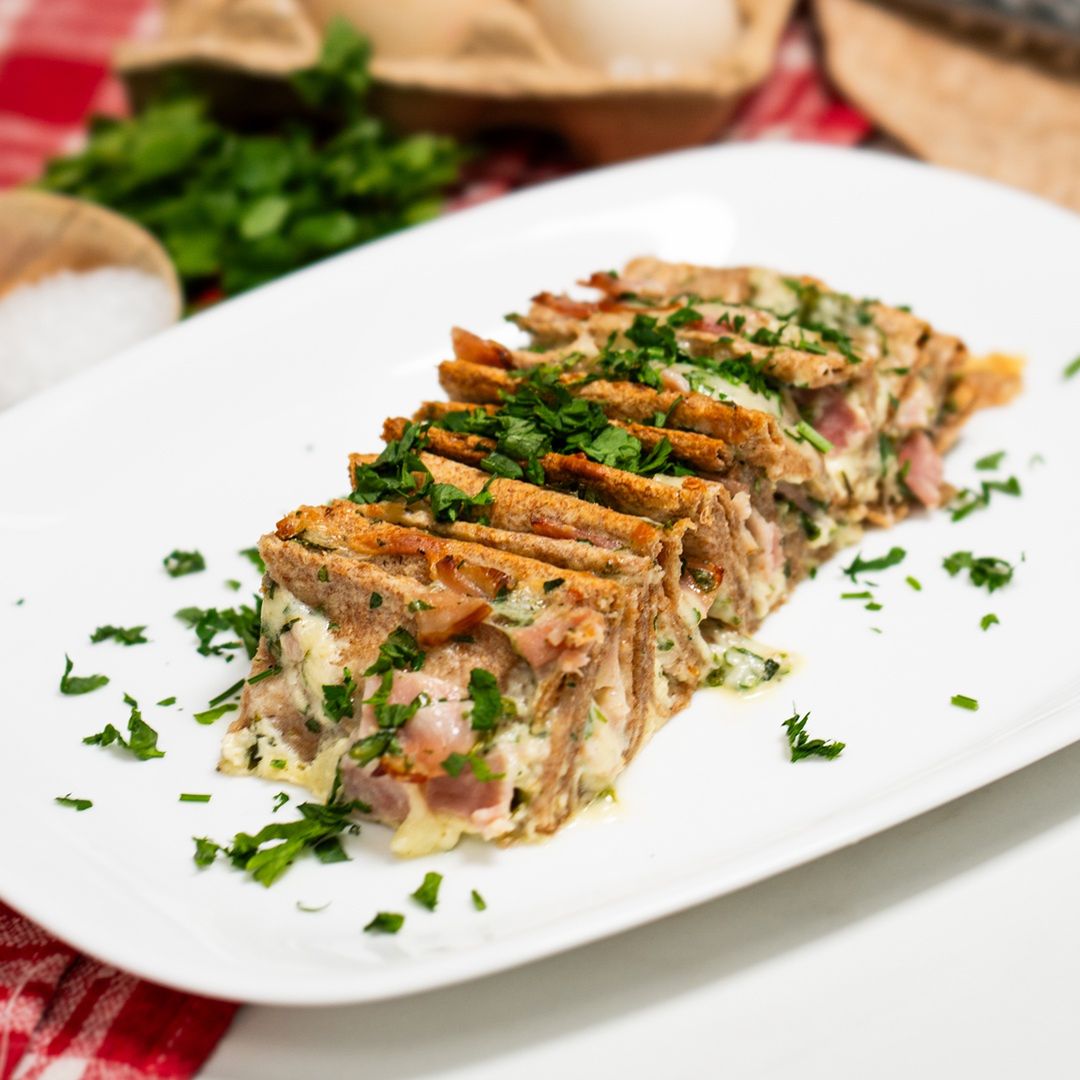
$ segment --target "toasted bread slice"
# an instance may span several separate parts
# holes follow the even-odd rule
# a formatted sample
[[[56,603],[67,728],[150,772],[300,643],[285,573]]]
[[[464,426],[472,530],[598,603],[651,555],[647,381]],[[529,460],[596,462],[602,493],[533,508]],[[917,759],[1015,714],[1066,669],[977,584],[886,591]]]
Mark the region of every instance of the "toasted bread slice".
[[[609,786],[626,762],[628,745],[640,745],[632,672],[626,667],[627,590],[615,581],[549,564],[480,544],[463,542],[367,519],[352,502],[338,502],[322,507],[305,507],[287,516],[259,545],[267,566],[263,637],[252,675],[274,672],[245,686],[240,715],[225,740],[221,768],[304,783],[324,798],[336,783],[343,798],[362,800],[376,818],[398,827],[395,849],[408,854],[452,845],[465,832],[503,840],[552,832],[584,803]],[[492,729],[474,733],[467,722],[478,706],[470,688],[476,671],[485,673],[508,704]],[[378,672],[380,651],[395,634],[413,642],[413,659]],[[413,706],[413,714],[398,727],[387,727],[376,708],[379,688],[390,691],[387,706]],[[385,740],[389,748],[367,759],[373,741]]]

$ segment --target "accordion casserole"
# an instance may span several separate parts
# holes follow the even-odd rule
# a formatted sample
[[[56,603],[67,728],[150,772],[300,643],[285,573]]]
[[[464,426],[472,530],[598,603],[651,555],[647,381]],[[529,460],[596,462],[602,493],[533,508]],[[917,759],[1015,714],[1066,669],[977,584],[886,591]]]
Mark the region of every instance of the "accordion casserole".
[[[755,268],[717,269],[643,259],[587,279],[598,300],[543,293],[514,321],[529,341],[516,349],[456,328],[439,379],[450,400],[422,403],[413,416],[387,419],[382,453],[350,456],[349,497],[291,512],[259,544],[264,563],[262,636],[237,719],[224,739],[221,770],[303,785],[324,801],[355,801],[367,816],[395,828],[392,849],[403,856],[448,849],[465,834],[506,843],[551,834],[611,786],[644,744],[703,685],[749,691],[785,673],[786,656],[758,646],[748,637],[804,576],[871,526],[888,526],[915,508],[934,509],[947,497],[941,457],[974,409],[1007,401],[1018,388],[1018,374],[997,360],[975,361],[961,343],[905,310],[831,291],[821,281]]]

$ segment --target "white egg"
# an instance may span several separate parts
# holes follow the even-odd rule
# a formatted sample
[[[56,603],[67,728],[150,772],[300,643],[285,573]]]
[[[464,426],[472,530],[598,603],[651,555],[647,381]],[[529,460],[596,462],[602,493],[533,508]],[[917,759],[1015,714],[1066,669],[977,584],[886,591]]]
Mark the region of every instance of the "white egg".
[[[526,0],[555,47],[570,60],[606,71],[615,77],[664,76],[705,69],[714,61],[730,52],[739,30],[739,11],[734,0],[537,0]]]

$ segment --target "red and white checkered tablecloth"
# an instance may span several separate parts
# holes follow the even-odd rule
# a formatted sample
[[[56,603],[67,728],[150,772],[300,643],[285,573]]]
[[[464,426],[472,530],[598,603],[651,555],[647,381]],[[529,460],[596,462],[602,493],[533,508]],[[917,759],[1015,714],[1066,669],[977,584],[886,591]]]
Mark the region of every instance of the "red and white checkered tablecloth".
[[[184,1080],[197,1072],[228,1027],[237,1006],[161,988],[79,954],[0,903],[0,1080]],[[154,34],[159,16],[155,0],[0,0],[0,188],[34,179],[48,158],[77,148],[88,116],[95,112],[123,113],[124,93],[108,67],[112,49],[121,39]],[[785,32],[771,76],[742,106],[727,135],[739,139],[787,138],[852,145],[870,135],[870,121],[831,92],[823,77],[809,23],[799,17]],[[455,205],[457,209],[572,169],[565,160],[547,160],[535,150],[503,147],[475,165]]]

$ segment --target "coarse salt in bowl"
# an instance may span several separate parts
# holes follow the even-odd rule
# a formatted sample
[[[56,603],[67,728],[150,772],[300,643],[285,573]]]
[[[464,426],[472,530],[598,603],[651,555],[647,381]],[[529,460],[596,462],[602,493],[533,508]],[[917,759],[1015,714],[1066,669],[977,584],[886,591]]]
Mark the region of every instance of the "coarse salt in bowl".
[[[102,267],[82,272],[62,271],[17,287],[0,296],[0,410],[123,350],[173,323],[176,300],[167,283],[157,275],[126,267]]]

